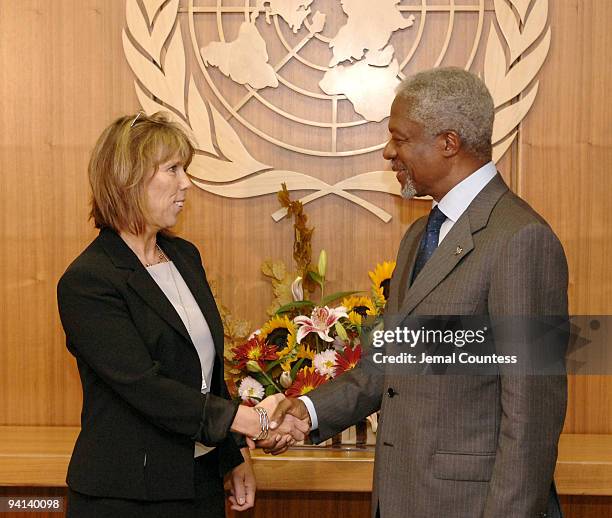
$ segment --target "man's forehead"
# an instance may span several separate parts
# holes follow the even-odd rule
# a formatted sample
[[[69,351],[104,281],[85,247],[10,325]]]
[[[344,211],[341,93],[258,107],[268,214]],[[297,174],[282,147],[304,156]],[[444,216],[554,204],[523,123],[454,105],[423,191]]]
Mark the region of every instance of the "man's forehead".
[[[411,118],[411,101],[400,97],[396,97],[392,104],[388,127],[391,132],[402,129],[407,129],[417,123]]]

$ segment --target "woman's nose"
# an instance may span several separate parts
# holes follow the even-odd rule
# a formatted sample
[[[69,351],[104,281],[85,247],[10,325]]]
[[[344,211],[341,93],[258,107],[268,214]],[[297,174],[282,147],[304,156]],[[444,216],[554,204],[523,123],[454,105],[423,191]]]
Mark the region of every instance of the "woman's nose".
[[[189,177],[184,169],[181,169],[182,173],[181,172],[180,183],[180,188],[181,190],[185,190],[191,187],[192,183]]]

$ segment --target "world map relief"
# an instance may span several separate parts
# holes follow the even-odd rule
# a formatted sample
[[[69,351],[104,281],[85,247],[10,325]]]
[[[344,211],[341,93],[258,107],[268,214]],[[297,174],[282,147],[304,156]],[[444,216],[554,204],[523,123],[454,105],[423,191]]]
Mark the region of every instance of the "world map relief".
[[[337,95],[344,94],[353,105],[355,111],[367,120],[379,122],[389,115],[391,105],[395,95],[395,89],[400,82],[397,76],[399,72],[399,62],[394,58],[390,66],[380,65],[373,65],[370,59],[371,51],[366,54],[366,59],[350,65],[338,65],[325,73],[324,77],[319,84],[322,90],[329,95]],[[381,53],[376,51],[371,55],[374,62]],[[386,48],[393,51],[393,47],[390,46]]]
[[[347,24],[341,27],[336,36],[332,39],[330,46],[333,50],[333,57],[329,64],[332,68],[342,61],[363,58],[365,50],[379,50],[386,46],[391,36],[395,31],[412,26],[414,22],[414,17],[404,18],[396,7],[401,0],[379,0],[374,4],[368,0],[341,0],[342,8],[348,18]]]
[[[357,113],[369,121],[380,121],[388,116],[398,82],[399,64],[394,57],[395,50],[388,42],[394,32],[411,27],[414,23],[414,16],[404,18],[398,8],[399,0],[377,0],[375,7],[370,0],[340,0],[342,8],[347,17],[347,22],[338,31],[329,44],[333,54],[319,87],[328,95],[345,95]],[[295,34],[303,27],[306,19],[311,13],[310,6],[314,0],[256,0],[256,9],[250,20],[242,23],[236,40],[229,42],[212,42],[200,49],[204,64],[217,67],[220,71],[237,83],[257,89],[278,87],[279,82],[274,70],[270,64],[265,41],[254,24],[261,12],[265,12],[266,22],[271,23],[271,16],[278,15]],[[314,33],[323,31],[326,16],[318,11],[313,17],[313,22],[309,30]]]
[[[314,0],[257,0],[256,5],[258,11],[252,20],[253,22],[257,19],[259,12],[264,11],[266,3],[269,7],[269,11],[266,9],[266,21],[270,24],[270,15],[279,15],[287,23],[295,34],[302,26],[305,19],[312,11],[308,8]]]
[[[267,63],[269,59],[265,42],[254,24],[247,22],[243,22],[239,29],[238,37],[233,42],[212,42],[200,50],[205,64],[218,67],[221,72],[239,84],[247,84],[256,89],[268,87],[277,88],[278,80],[272,66]]]

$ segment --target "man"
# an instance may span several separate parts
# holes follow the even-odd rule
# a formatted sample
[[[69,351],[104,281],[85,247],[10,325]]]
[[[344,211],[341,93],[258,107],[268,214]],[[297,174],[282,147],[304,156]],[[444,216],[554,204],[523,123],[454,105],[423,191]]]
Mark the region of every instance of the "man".
[[[494,103],[484,83],[472,74],[457,68],[441,68],[416,74],[399,85],[389,121],[390,139],[382,155],[391,162],[405,198],[429,195],[435,200],[430,215],[414,222],[400,244],[396,268],[391,281],[385,329],[397,328],[416,315],[480,315],[488,318],[558,316],[567,315],[567,265],[562,246],[549,226],[528,204],[509,191],[491,160]],[[278,423],[286,413],[310,420],[314,442],[323,441],[377,410],[381,412],[377,436],[372,513],[383,518],[490,518],[562,516],[552,481],[566,405],[566,376],[517,376],[504,373],[462,376],[377,374],[359,367],[300,398],[283,400],[271,418]]]

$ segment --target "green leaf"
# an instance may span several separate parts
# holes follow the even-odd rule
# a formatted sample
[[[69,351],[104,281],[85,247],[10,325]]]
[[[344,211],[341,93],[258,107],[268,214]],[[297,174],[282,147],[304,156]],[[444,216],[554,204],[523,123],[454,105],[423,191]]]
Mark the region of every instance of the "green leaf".
[[[306,358],[300,358],[295,364],[291,370],[291,378],[294,380],[305,359]]]
[[[320,286],[322,286],[324,282],[324,277],[323,277],[316,272],[312,271],[309,271],[308,274],[309,277]]]
[[[286,304],[277,309],[275,315],[279,315],[285,313],[298,309],[305,307],[311,307],[315,304],[311,301],[305,300],[303,301],[297,301]]]
[[[327,305],[331,302],[346,297],[359,293],[363,293],[363,289],[362,291],[351,291],[337,292],[329,295],[325,297],[321,300],[320,305],[323,306]]]
[[[276,360],[274,360],[274,361],[268,364],[267,363],[267,367],[265,370],[266,374],[267,373],[271,372],[273,368],[280,364],[282,360],[280,359]]]
[[[275,386],[273,385],[267,385],[265,388],[265,397],[278,393],[278,392]]]

